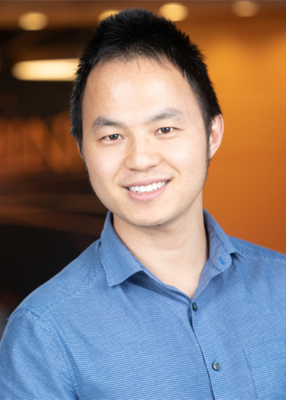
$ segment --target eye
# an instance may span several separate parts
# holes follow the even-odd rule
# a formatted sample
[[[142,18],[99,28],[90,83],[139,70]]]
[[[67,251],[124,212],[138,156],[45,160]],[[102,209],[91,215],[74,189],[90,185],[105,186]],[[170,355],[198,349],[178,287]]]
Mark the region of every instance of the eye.
[[[159,129],[158,132],[159,133],[163,134],[167,134],[173,131],[175,129],[172,127],[163,127]]]
[[[121,138],[122,138],[120,134],[112,134],[107,136],[106,136],[102,139],[105,139],[109,141],[115,141]]]

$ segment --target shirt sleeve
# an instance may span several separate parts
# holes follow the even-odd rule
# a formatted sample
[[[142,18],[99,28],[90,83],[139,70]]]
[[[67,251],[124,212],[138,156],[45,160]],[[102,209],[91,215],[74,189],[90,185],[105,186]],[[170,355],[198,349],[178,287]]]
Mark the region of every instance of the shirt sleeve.
[[[11,316],[1,341],[0,346],[0,400],[74,400],[78,399],[73,381],[63,355],[57,345],[55,338],[38,316],[29,311],[18,309]]]

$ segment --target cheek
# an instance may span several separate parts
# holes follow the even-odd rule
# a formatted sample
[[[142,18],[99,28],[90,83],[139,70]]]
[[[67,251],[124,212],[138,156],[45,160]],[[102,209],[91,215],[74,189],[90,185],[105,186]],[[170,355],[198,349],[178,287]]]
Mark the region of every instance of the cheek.
[[[84,152],[85,156],[85,163],[89,176],[91,182],[94,189],[100,182],[105,180],[105,168],[104,166],[106,165],[101,156],[100,158],[96,152],[90,153],[92,152]]]
[[[115,157],[109,152],[100,151],[100,150],[98,151],[89,152],[86,155],[85,161],[91,183],[95,191],[99,190],[103,190],[108,187],[109,183],[113,182],[117,174],[118,168],[118,163]]]
[[[195,171],[200,169],[200,166],[204,166],[206,163],[206,154],[207,150],[206,147],[206,143],[201,141],[199,142],[189,141],[191,142],[185,142],[176,149],[171,149],[168,152],[168,158],[175,168],[179,170],[183,173],[185,172],[189,174],[190,172]]]

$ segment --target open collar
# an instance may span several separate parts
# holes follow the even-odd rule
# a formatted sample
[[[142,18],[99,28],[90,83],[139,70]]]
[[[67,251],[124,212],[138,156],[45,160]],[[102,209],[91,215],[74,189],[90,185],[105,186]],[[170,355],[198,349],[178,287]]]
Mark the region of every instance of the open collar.
[[[109,286],[118,285],[133,275],[141,271],[146,273],[146,270],[128,249],[118,236],[113,227],[113,216],[111,212],[108,212],[107,216],[101,236],[100,243],[100,255],[102,264],[105,271]],[[209,258],[204,269],[205,273],[205,278],[209,279],[216,274],[225,270],[231,265],[232,261],[231,253],[238,252],[229,238],[208,212],[204,210],[204,217],[206,229],[208,233],[209,247]]]

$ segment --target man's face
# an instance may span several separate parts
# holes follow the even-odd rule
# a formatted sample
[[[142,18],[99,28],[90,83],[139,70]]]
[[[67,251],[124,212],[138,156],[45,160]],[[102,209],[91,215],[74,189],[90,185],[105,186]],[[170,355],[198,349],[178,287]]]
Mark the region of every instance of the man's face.
[[[201,213],[202,203],[202,191],[207,172],[207,141],[203,118],[196,99],[187,81],[176,68],[169,63],[162,65],[153,60],[141,58],[125,62],[117,60],[106,62],[96,67],[89,75],[83,98],[83,154],[93,189],[104,205],[114,213],[114,224],[118,223],[141,227],[163,226],[181,221],[185,223],[197,213]],[[212,156],[219,144],[216,125],[223,126],[218,116],[210,137],[210,155]]]

